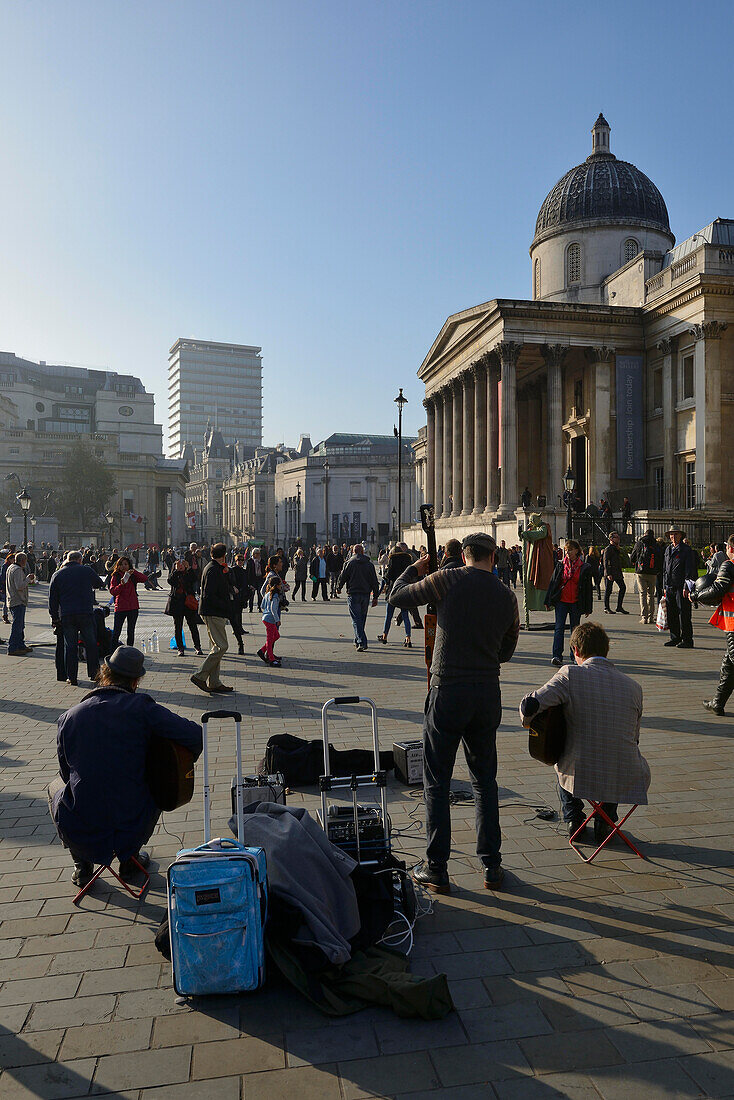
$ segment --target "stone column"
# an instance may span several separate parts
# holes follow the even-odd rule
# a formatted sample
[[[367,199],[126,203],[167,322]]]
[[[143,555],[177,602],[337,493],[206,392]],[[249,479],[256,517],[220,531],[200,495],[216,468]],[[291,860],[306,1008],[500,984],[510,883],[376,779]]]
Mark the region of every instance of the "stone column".
[[[442,389],[443,403],[443,481],[442,504],[442,514],[445,518],[452,513],[452,440],[453,430],[452,426],[453,398],[451,386],[447,385]]]
[[[487,473],[487,497],[486,510],[491,513],[495,513],[499,506],[500,495],[499,474],[499,417],[498,394],[499,369],[497,363],[496,356],[490,354],[485,360],[486,376],[486,411],[487,429],[486,433],[487,445],[486,457]]]
[[[460,379],[456,378],[451,383],[453,403],[452,448],[452,492],[453,502],[451,512],[452,516],[460,515],[462,508],[462,494],[463,484],[462,480],[463,460],[463,387]]]
[[[426,410],[427,423],[426,442],[426,460],[424,468],[423,495],[423,502],[432,504],[435,508],[436,501],[434,491],[435,475],[436,416],[435,402],[432,397],[426,399],[423,403]]]
[[[501,435],[502,445],[501,462],[500,513],[505,516],[514,515],[518,505],[517,462],[517,389],[516,366],[522,344],[512,341],[501,341],[495,348],[500,358],[502,391],[501,410]]]
[[[564,448],[562,428],[563,420],[563,402],[562,369],[564,360],[569,349],[567,345],[543,345],[543,355],[547,365],[547,424],[548,476],[545,490],[549,507],[556,507],[559,495],[563,492],[562,478],[565,471],[563,467],[564,455]]]
[[[171,497],[171,536],[174,545],[184,541],[186,537],[185,518],[185,503],[184,492],[176,486],[172,486],[170,491]]]
[[[367,514],[364,518],[367,525],[367,537],[369,540],[369,533],[372,527],[377,531],[376,502],[376,487],[378,479],[377,476],[367,475],[365,479],[367,484]],[[403,523],[412,522],[412,517],[408,515],[403,516]]]
[[[612,348],[604,345],[590,348],[586,352],[589,362],[594,366],[594,386],[592,410],[593,421],[592,428],[593,433],[591,449],[593,457],[593,476],[589,480],[589,498],[598,503],[599,498],[610,490],[614,458],[613,451],[613,439],[611,427],[611,363],[616,351]]]
[[[675,382],[673,370],[673,354],[675,338],[666,338],[658,343],[657,347],[663,356],[662,379],[663,399],[663,476],[664,486],[672,486],[675,476]],[[655,505],[659,504],[656,499]]]
[[[689,331],[696,341],[694,366],[695,388],[696,485],[702,487],[705,496],[701,503],[708,505],[720,505],[722,501],[722,438],[720,337],[728,324],[714,320],[693,326]]]
[[[434,477],[433,485],[429,483],[429,489],[435,517],[441,516],[443,508],[443,452],[444,418],[443,401],[439,390],[432,395],[435,414]]]
[[[479,514],[485,509],[487,502],[487,402],[486,398],[487,376],[487,370],[485,365],[480,361],[471,366],[474,378],[474,473],[473,477],[474,485],[474,514]]]
[[[468,515],[472,513],[475,503],[474,460],[475,408],[475,396],[474,377],[471,367],[460,376],[463,386],[463,460],[462,515]]]

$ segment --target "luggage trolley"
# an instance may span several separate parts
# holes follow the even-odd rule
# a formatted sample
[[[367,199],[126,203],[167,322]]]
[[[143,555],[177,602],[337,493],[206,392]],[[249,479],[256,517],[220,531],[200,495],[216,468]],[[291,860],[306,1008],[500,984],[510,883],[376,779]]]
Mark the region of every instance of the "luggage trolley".
[[[322,729],[324,756],[324,773],[319,780],[321,799],[320,822],[330,841],[354,858],[360,865],[371,866],[383,863],[390,854],[390,827],[387,809],[386,772],[380,765],[377,713],[374,701],[366,697],[348,696],[329,699],[322,707]],[[363,703],[370,709],[374,752],[374,770],[371,774],[335,777],[330,774],[328,713],[331,708]],[[348,790],[352,791],[352,806],[327,805],[327,792]],[[367,787],[379,790],[379,803],[358,804],[358,790]]]

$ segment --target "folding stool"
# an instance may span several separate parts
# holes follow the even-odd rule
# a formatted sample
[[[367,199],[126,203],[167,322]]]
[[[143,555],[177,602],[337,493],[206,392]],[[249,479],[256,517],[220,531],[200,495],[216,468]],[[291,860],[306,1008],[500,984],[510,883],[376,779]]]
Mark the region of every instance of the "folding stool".
[[[602,803],[587,799],[593,809],[579,827],[569,838],[569,844],[584,862],[590,863],[608,842],[617,834],[640,858],[645,859],[645,857],[625,834],[621,831],[621,827],[637,808],[637,804],[633,805],[621,821],[613,822],[604,809]],[[611,828],[610,832],[590,856],[584,856],[577,846],[574,841],[587,824],[591,823],[596,816],[605,821]]]
[[[78,906],[81,899],[90,889],[103,872],[103,871],[108,870],[131,896],[137,900],[141,898],[149,885],[150,875],[147,870],[143,867],[135,857],[131,857],[132,860],[144,875],[146,879],[139,891],[132,887],[109,865],[102,864],[97,870],[87,884],[80,889],[73,900],[73,904]]]

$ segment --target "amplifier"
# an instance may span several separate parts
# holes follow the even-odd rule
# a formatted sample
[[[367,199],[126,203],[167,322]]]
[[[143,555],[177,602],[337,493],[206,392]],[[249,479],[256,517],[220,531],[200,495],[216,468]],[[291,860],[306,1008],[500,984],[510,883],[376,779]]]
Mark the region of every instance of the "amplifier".
[[[423,778],[423,748],[421,740],[408,740],[393,743],[394,768],[396,778],[405,785],[421,785]]]
[[[243,808],[255,802],[273,802],[286,805],[286,788],[283,773],[276,773],[269,775],[244,776],[242,782]],[[236,778],[231,779],[231,797],[232,813],[236,815],[237,811],[236,798]]]
[[[379,805],[370,806],[358,805],[356,813],[356,823],[354,807],[347,805],[341,806],[329,804],[326,822],[321,821],[330,842],[360,862],[373,862],[381,860],[389,853],[390,848],[388,831],[383,820],[382,811]]]

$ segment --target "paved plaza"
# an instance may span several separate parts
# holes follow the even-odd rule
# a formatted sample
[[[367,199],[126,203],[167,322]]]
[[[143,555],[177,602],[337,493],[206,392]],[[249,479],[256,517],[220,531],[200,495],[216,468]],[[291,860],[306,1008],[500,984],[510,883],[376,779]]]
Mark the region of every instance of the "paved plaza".
[[[656,630],[629,618],[594,615],[612,634],[611,658],[643,684],[645,705],[641,747],[652,768],[651,804],[632,816],[629,831],[648,856],[644,862],[616,843],[588,867],[570,849],[561,824],[535,816],[545,805],[558,809],[552,771],[529,758],[516,713],[520,697],[550,676],[551,632],[522,633],[516,656],[502,674],[504,717],[499,736],[500,801],[508,888],[497,895],[484,890],[474,847],[473,806],[454,806],[453,895],[435,899],[433,914],[419,920],[412,962],[415,973],[447,973],[457,1010],[440,1022],[401,1020],[384,1008],[329,1020],[274,976],[257,995],[206,1000],[194,1009],[176,1004],[169,968],[152,941],[165,906],[164,871],[179,847],[201,842],[200,787],[191,805],[165,817],[150,845],[154,872],[146,900],[137,904],[107,879],[75,910],[69,858],[59,845],[48,816],[44,789],[55,774],[55,719],[84,692],[56,682],[43,585],[33,593],[27,638],[47,643],[24,659],[0,657],[2,726],[0,730],[0,1096],[5,1100],[110,1094],[136,1100],[356,1100],[367,1097],[525,1100],[734,1096],[734,876],[731,831],[734,814],[734,721],[708,715],[699,701],[712,696],[724,639],[695,612],[696,650],[667,650]],[[324,604],[298,603],[282,621],[282,669],[267,669],[253,653],[265,638],[258,616],[250,616],[245,658],[228,655],[222,673],[237,693],[227,701],[242,712],[246,767],[253,768],[274,732],[320,737],[320,705],[334,695],[360,693],[376,700],[383,746],[418,733],[426,688],[420,630],[413,651],[402,649],[402,631],[393,628],[390,645],[355,655],[345,599]],[[143,685],[157,700],[192,719],[222,700],[209,699],[188,682],[197,660],[169,653],[170,621],[162,617],[164,593],[143,593],[139,637],[158,629],[162,643]],[[390,781],[389,797],[397,848],[411,864],[421,855],[423,809],[420,792]],[[225,834],[234,757],[233,728],[210,723],[214,789],[214,834]],[[368,746],[367,718],[352,711],[332,727],[336,746]],[[370,613],[368,635],[372,640],[382,627],[383,605]],[[292,803],[317,804],[312,791],[292,794]],[[456,772],[456,789],[468,789],[464,761]]]

